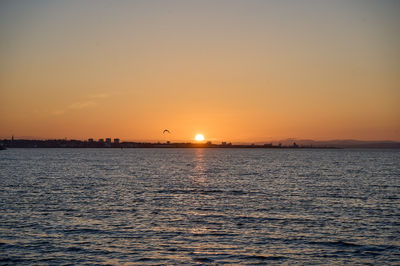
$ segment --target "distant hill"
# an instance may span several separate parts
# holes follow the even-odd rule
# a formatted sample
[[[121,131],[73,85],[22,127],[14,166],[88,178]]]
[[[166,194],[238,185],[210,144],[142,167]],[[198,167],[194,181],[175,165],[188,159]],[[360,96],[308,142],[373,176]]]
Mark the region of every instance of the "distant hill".
[[[382,140],[384,141],[372,141],[350,140],[352,139],[346,140],[333,140],[321,141],[302,139],[286,139],[284,140],[276,141],[272,141],[273,144],[281,143],[283,145],[292,145],[295,141],[298,145],[302,146],[325,147],[349,148],[396,148],[400,148],[400,142],[390,141]]]

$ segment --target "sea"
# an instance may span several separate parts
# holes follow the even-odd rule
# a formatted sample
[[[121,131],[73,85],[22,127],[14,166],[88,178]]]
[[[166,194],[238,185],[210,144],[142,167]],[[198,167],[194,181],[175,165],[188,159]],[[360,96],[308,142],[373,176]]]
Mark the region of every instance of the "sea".
[[[18,149],[0,150],[0,264],[81,265],[217,265],[221,264],[238,265],[295,264],[322,265],[400,265],[400,150],[358,149],[217,149],[211,148],[165,149]]]

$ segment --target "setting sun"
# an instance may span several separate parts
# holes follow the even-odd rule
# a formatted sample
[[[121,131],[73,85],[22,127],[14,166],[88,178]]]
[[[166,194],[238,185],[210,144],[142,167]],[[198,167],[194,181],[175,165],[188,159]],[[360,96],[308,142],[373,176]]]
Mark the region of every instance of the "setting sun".
[[[195,140],[198,141],[204,141],[205,138],[204,137],[202,134],[198,134],[195,136]]]

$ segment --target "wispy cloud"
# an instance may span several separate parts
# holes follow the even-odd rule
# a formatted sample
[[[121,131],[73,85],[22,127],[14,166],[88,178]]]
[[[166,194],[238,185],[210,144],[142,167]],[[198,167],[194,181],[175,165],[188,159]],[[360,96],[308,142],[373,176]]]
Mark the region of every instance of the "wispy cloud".
[[[91,99],[102,99],[110,97],[110,94],[106,93],[101,93],[97,94],[93,94],[88,97]]]
[[[68,106],[68,109],[76,110],[77,109],[82,109],[92,106],[96,105],[96,102],[92,101],[85,101],[83,102],[78,102],[72,103],[72,104]]]
[[[54,110],[52,113],[52,115],[56,115],[55,116],[64,114],[65,112],[65,110]]]
[[[50,113],[53,115],[62,115],[72,110],[79,110],[95,106],[97,105],[97,101],[103,99],[110,97],[110,94],[106,93],[99,93],[97,94],[93,94],[88,96],[86,100],[85,100],[74,102],[70,104],[63,108],[57,109]]]

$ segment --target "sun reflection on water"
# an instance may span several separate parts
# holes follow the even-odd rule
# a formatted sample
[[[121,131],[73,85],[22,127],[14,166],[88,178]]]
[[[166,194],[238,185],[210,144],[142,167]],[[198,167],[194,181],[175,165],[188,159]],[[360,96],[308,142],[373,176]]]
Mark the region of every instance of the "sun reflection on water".
[[[203,185],[207,182],[206,167],[206,163],[204,159],[204,152],[205,152],[203,148],[195,149],[194,166],[193,170],[190,176],[192,180],[195,184],[202,185]]]

